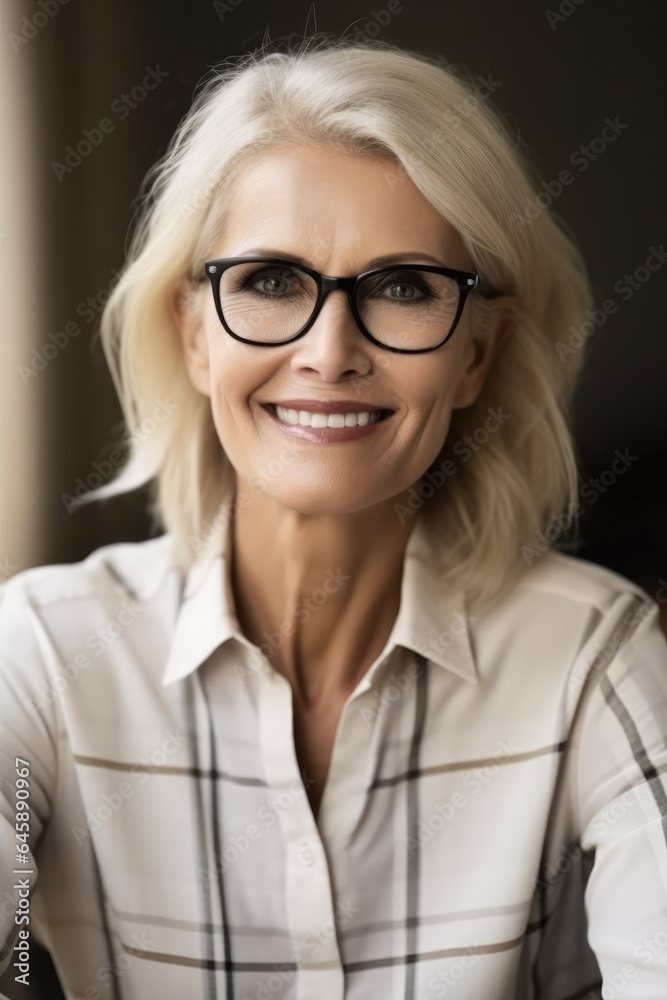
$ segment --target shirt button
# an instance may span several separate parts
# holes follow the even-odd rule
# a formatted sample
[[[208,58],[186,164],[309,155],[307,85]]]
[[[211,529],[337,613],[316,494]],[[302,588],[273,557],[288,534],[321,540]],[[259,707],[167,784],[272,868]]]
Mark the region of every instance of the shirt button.
[[[297,852],[297,858],[300,863],[306,866],[310,866],[314,864],[315,860],[315,854],[312,847],[307,843],[303,843],[299,848]]]

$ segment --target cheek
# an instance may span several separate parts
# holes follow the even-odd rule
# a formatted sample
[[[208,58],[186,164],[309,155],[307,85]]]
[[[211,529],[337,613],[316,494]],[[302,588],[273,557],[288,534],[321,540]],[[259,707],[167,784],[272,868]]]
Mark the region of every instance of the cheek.
[[[222,403],[238,405],[239,400],[246,398],[262,378],[262,357],[251,353],[252,348],[237,341],[225,332],[215,316],[215,322],[211,321],[207,332],[210,368],[211,389],[212,397]]]
[[[214,422],[224,450],[237,450],[241,447],[240,436],[244,435],[242,447],[253,448],[253,437],[260,441],[257,423],[261,416],[258,403],[251,402],[251,398],[274,374],[276,366],[272,359],[253,352],[252,348],[236,342],[228,336],[225,342],[212,345],[211,357],[211,403]]]
[[[458,373],[453,359],[449,358],[427,361],[423,357],[413,371],[406,373],[408,377],[403,379],[403,394],[407,410],[408,417],[413,416],[415,421],[422,421],[430,428],[435,428],[444,421],[448,423],[458,382]]]

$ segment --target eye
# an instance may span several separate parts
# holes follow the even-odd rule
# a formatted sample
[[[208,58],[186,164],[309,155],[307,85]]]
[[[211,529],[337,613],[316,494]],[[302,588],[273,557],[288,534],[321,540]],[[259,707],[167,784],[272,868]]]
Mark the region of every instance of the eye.
[[[424,276],[418,272],[404,271],[406,272],[395,272],[379,277],[376,282],[372,282],[366,293],[378,298],[399,304],[430,300],[433,294]]]
[[[285,275],[266,274],[252,280],[252,286],[256,288],[264,294],[279,293],[289,290],[289,283]]]
[[[269,266],[255,271],[244,278],[242,285],[242,290],[249,290],[266,297],[282,298],[291,293],[295,293],[302,289],[302,284],[297,272],[289,268],[274,266]]]
[[[412,299],[420,297],[420,292],[414,283],[394,281],[389,287],[392,289],[392,297],[400,299]]]

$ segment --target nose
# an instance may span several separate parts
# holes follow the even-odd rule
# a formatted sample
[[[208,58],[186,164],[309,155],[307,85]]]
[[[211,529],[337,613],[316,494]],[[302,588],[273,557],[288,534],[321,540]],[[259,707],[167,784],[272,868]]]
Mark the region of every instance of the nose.
[[[347,293],[341,289],[328,290],[317,318],[308,332],[295,343],[291,362],[293,370],[303,373],[317,373],[324,381],[331,382],[368,375],[373,367],[372,356],[375,346],[363,336],[352,313]]]

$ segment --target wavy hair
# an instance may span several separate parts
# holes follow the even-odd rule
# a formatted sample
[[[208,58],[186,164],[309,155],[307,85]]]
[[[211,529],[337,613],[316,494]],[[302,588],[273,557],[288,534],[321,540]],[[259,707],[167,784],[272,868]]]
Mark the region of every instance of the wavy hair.
[[[209,399],[196,391],[189,380],[169,302],[177,283],[200,272],[216,225],[224,215],[229,185],[244,162],[275,143],[315,143],[346,152],[391,154],[396,163],[392,184],[408,178],[459,234],[476,269],[500,295],[493,299],[471,295],[471,323],[482,325],[496,308],[511,309],[512,333],[499,352],[474,405],[454,411],[443,450],[419,485],[424,495],[434,491],[423,510],[446,554],[446,579],[480,609],[497,601],[533,561],[526,554],[560,514],[577,502],[578,471],[570,427],[570,403],[584,352],[558,349],[581,323],[592,298],[585,266],[571,236],[538,194],[537,170],[471,74],[441,59],[375,40],[356,41],[318,33],[286,52],[259,50],[222,63],[203,84],[163,157],[146,177],[135,231],[121,278],[111,294],[100,322],[102,343],[122,407],[130,447],[126,462],[115,479],[82,498],[94,501],[149,484],[151,510],[157,523],[173,534],[182,565],[189,566],[220,511],[222,499],[233,497],[234,472],[214,430]],[[484,434],[485,420],[500,407],[506,416],[499,431]],[[176,415],[157,423],[151,415],[166,396]],[[449,460],[457,470],[439,490],[438,472]]]

